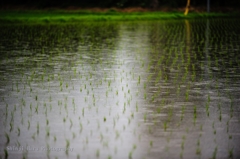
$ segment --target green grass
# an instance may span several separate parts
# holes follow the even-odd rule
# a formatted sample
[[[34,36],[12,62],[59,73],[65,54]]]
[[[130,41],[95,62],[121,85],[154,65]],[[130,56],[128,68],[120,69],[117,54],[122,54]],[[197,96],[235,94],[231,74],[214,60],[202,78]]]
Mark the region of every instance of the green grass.
[[[57,11],[59,10],[51,11],[29,11],[25,10],[27,11],[0,11],[0,22],[12,22],[16,23],[17,22],[21,23],[25,22],[30,23],[51,23],[55,22],[60,23],[72,22],[95,21],[124,21],[149,20],[172,19],[182,19],[205,18],[226,17],[235,16],[239,16],[238,14],[232,13],[225,14],[221,13],[190,13],[186,16],[181,12],[134,12],[130,13],[116,12],[95,12],[82,10],[76,11]]]

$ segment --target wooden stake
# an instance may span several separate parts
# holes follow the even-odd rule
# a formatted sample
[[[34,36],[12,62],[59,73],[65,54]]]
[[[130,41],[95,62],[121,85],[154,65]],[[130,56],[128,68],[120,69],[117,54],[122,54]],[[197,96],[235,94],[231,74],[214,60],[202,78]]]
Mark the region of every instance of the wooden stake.
[[[190,5],[190,0],[187,0],[187,4],[186,7],[184,14],[185,15],[187,15],[189,11]]]

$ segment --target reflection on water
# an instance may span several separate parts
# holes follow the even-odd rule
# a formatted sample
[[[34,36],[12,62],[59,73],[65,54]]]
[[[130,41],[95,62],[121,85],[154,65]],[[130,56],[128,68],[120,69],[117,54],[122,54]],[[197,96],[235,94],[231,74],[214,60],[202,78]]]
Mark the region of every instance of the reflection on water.
[[[0,134],[1,157],[16,158],[120,158],[230,158],[239,158],[239,135],[240,131],[239,114],[239,53],[240,32],[238,28],[239,21],[234,20],[216,20],[183,20],[147,22],[97,23],[69,24],[59,25],[19,25],[13,26],[1,25],[0,34],[2,38],[0,45],[1,58],[0,107],[2,119]]]

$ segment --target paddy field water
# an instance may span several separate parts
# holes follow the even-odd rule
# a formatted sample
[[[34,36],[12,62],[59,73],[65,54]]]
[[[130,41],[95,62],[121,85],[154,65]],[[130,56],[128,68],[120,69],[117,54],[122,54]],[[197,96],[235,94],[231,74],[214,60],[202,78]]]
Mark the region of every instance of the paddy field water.
[[[0,24],[0,31],[0,113],[1,117],[0,128],[0,152],[1,158],[17,159],[24,158],[44,158],[123,159],[192,158],[240,158],[240,151],[240,42],[240,21],[234,18],[216,19],[162,20],[152,21],[116,22],[94,22],[51,24]]]

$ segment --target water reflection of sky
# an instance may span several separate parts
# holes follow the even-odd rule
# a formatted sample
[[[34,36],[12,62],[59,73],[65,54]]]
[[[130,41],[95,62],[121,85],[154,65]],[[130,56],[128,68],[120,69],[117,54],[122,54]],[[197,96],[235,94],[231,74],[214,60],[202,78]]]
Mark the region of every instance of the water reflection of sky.
[[[69,158],[80,156],[82,158],[132,158],[181,158],[209,158],[213,157],[215,150],[217,157],[228,158],[231,151],[236,159],[239,155],[239,108],[238,104],[239,84],[239,66],[237,62],[239,50],[239,46],[231,42],[231,38],[239,42],[239,33],[231,20],[227,23],[223,23],[223,28],[227,28],[224,33],[229,40],[214,41],[219,28],[219,21],[210,20],[186,21],[169,21],[107,24],[107,29],[111,29],[114,35],[108,36],[101,34],[104,30],[96,25],[92,26],[95,30],[94,32],[88,31],[90,35],[84,35],[88,42],[83,42],[77,32],[74,38],[68,33],[69,39],[60,37],[56,46],[49,44],[45,46],[45,50],[38,49],[33,52],[34,44],[25,39],[23,55],[19,55],[23,49],[17,44],[10,44],[8,49],[1,49],[1,53],[9,58],[1,58],[0,70],[3,74],[0,88],[1,100],[1,113],[3,117],[0,134],[1,141],[1,156],[5,155],[3,149],[7,146],[21,146],[66,148],[69,141],[69,147],[74,149],[73,152],[55,151],[43,152],[50,157],[66,158],[67,153]],[[9,152],[9,158],[21,158],[25,155],[31,158],[42,157],[42,152],[38,151],[18,152]],[[79,35],[89,34],[79,28],[70,27],[73,31],[80,30]],[[10,142],[6,144],[5,132],[10,135]],[[99,36],[98,38],[91,38],[91,36]],[[4,42],[3,48],[8,47]],[[40,47],[38,42],[35,47]],[[214,45],[220,45],[219,49]],[[193,117],[196,111],[196,118]],[[12,38],[17,38],[15,34]]]

